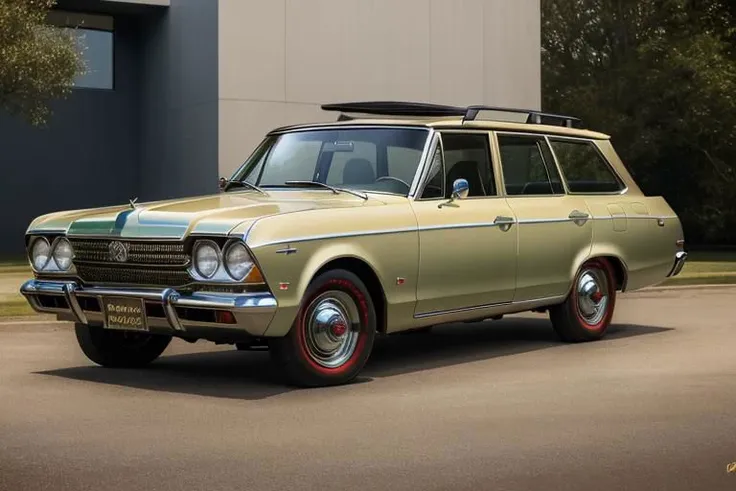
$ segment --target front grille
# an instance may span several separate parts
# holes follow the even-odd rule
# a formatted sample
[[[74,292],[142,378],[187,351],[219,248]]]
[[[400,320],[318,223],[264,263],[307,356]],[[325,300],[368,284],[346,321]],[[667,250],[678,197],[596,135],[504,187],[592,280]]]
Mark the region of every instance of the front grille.
[[[187,265],[190,259],[183,243],[139,242],[125,241],[120,241],[129,245],[127,264],[166,265]],[[76,261],[87,262],[116,263],[110,259],[109,246],[113,240],[104,239],[98,240],[88,240],[72,240],[71,243],[73,247]]]
[[[179,287],[187,284],[192,280],[186,270],[178,270],[174,269],[168,270],[147,268],[121,267],[107,267],[95,265],[77,264],[77,273],[84,283],[94,284],[98,283],[105,284],[129,284],[155,286]]]
[[[74,250],[74,262],[79,278],[86,284],[105,284],[180,287],[192,282],[187,270],[191,259],[185,248],[185,244],[181,243],[145,241],[129,241],[122,239],[72,239],[71,243]],[[112,260],[110,253],[110,243],[117,240],[121,241],[127,248],[127,260],[123,262]]]

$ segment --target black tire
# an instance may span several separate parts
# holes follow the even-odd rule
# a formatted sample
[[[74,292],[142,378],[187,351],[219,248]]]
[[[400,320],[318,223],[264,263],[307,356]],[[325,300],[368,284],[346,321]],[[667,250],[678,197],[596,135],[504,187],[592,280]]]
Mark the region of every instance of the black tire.
[[[116,368],[140,368],[149,364],[162,354],[171,341],[171,336],[134,332],[109,330],[102,327],[79,324],[75,324],[76,336],[80,347],[86,356],[95,363],[105,367]]]
[[[271,338],[271,357],[289,381],[295,385],[303,387],[314,387],[344,384],[354,379],[363,368],[371,353],[376,334],[377,321],[373,301],[366,287],[359,277],[349,271],[336,269],[328,271],[313,279],[306,291],[296,318],[288,334],[281,338]],[[319,357],[319,342],[331,340],[338,346],[345,346],[344,351],[340,347],[332,356],[327,349],[323,358]],[[317,312],[324,312],[331,322],[322,324],[325,328],[322,332],[333,336],[328,339],[313,328],[317,323]],[[341,306],[342,310],[334,310],[335,305]],[[346,314],[340,317],[339,312]]]
[[[566,342],[581,342],[598,340],[604,336],[610,324],[614,312],[616,297],[616,285],[615,274],[611,265],[607,260],[596,258],[588,261],[582,265],[575,277],[572,289],[565,302],[550,308],[550,318],[559,337]],[[581,294],[580,290],[586,285],[591,285],[590,294]]]

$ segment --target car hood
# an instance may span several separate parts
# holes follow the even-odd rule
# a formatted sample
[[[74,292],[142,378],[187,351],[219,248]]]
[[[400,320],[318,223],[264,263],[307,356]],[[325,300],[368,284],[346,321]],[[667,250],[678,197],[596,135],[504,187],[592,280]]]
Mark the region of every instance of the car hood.
[[[384,204],[374,197],[366,201],[358,197],[345,193],[336,195],[326,191],[311,191],[284,191],[272,192],[267,196],[251,191],[226,193],[183,199],[120,206],[53,213],[37,218],[29,227],[28,232],[63,231],[72,236],[117,236],[127,238],[146,238],[181,239],[190,234],[226,235],[234,228],[267,216],[318,209],[365,206]]]

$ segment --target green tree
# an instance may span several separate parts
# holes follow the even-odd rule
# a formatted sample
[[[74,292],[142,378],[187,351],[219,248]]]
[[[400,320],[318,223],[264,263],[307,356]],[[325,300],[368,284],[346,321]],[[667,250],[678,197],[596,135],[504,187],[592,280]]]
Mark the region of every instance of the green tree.
[[[79,48],[74,37],[69,31],[48,25],[44,22],[48,11],[55,4],[55,0],[0,0],[0,107],[9,113],[23,117],[35,125],[44,124],[50,114],[49,101],[67,96],[76,75],[83,72],[84,67]]]
[[[664,196],[681,217],[689,243],[736,243],[736,39],[733,22],[736,17],[736,6],[728,0],[542,0],[543,66],[543,96],[545,109],[579,115],[592,127],[611,134],[617,149],[645,192]]]

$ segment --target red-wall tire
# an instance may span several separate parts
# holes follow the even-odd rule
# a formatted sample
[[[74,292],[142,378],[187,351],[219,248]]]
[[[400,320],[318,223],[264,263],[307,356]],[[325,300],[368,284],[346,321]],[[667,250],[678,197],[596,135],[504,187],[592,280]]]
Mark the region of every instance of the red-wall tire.
[[[376,333],[377,320],[374,305],[370,294],[360,278],[352,272],[338,269],[328,271],[313,279],[306,291],[293,325],[286,337],[271,340],[271,355],[289,380],[296,385],[307,387],[337,385],[349,382],[355,378],[363,368],[371,353]]]
[[[550,308],[550,317],[554,327],[561,339],[567,342],[580,342],[597,340],[604,336],[611,322],[614,313],[616,298],[616,277],[612,265],[604,258],[595,258],[585,262],[578,271],[575,277],[572,289],[564,303]]]

